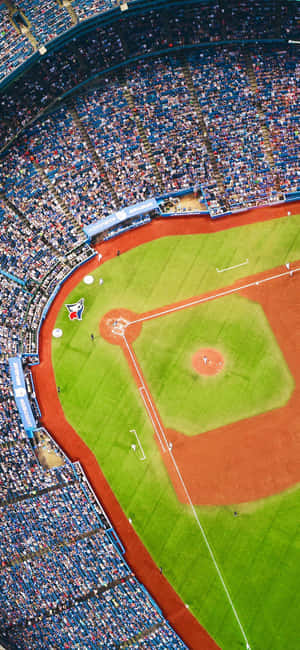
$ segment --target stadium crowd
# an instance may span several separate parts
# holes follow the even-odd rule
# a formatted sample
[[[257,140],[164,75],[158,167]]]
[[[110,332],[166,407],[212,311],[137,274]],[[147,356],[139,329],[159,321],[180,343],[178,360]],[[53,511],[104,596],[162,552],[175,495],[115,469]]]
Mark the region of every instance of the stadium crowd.
[[[296,123],[299,98],[296,87],[299,76],[295,55],[287,49],[279,60],[277,53],[266,49],[253,62],[253,72],[258,75],[257,86],[253,86],[246,59],[240,49],[219,48],[204,49],[188,55],[186,62],[169,55],[151,62],[141,62],[129,67],[123,77],[109,75],[98,83],[99,87],[74,98],[71,108],[62,106],[45,119],[24,130],[23,135],[0,161],[0,180],[5,196],[18,208],[33,230],[31,253],[35,269],[33,279],[37,280],[44,274],[44,265],[51,265],[56,251],[64,251],[83,242],[85,236],[79,226],[106,215],[118,208],[155,196],[200,186],[211,213],[264,204],[281,199],[285,191],[297,191],[299,180],[297,153],[299,134]],[[5,242],[7,271],[17,274],[17,263]],[[51,243],[51,253],[40,254],[41,238]],[[271,156],[263,130],[264,126],[270,130]],[[193,89],[186,74],[186,67],[190,71]],[[276,96],[276,110],[271,111]],[[9,219],[6,236],[9,240]],[[83,125],[87,138],[82,134]]]
[[[300,140],[299,117],[299,93],[300,71],[299,59],[294,53],[287,57],[284,51],[274,51],[266,53],[262,51],[252,55],[253,65],[258,86],[259,97],[266,119],[266,123],[269,131],[275,165],[281,187],[286,191],[298,191],[300,184],[300,165],[299,156]]]
[[[28,559],[26,555],[21,562],[15,562],[7,567],[2,567],[0,574],[0,586],[2,597],[6,602],[6,607],[0,610],[0,629],[12,626],[18,626],[21,622],[26,623],[27,619],[34,619],[35,612],[44,615],[59,604],[64,604],[73,600],[75,602],[96,589],[108,587],[128,575],[130,571],[123,559],[119,556],[114,547],[105,534],[101,531],[87,537],[59,545],[54,545],[49,549],[41,550]],[[32,554],[30,534],[27,540],[28,550]],[[59,522],[59,509],[56,513]]]
[[[9,17],[9,11],[4,2],[2,0],[0,3],[0,81],[6,77],[16,68],[32,55],[33,51],[32,45],[25,35],[23,35],[17,31]]]
[[[155,66],[145,63],[139,65],[135,74],[128,74],[127,86],[134,98],[137,114],[141,120],[153,152],[154,159],[162,179],[164,193],[186,188],[205,183],[205,171],[211,181],[211,169],[205,146],[203,142],[195,108],[192,105],[191,96],[186,84],[182,67],[172,57],[167,59],[157,61]]]
[[[25,433],[21,426],[19,415],[16,407],[12,387],[8,379],[8,367],[7,363],[3,362],[0,365],[0,446],[7,445],[8,447],[10,443],[25,439]]]
[[[79,20],[84,20],[96,15],[96,14],[105,12],[112,8],[117,6],[116,0],[72,0],[72,6],[74,9]]]
[[[260,125],[260,116],[257,109],[255,96],[248,77],[246,67],[240,52],[219,49],[212,54],[202,51],[189,57],[193,81],[210,140],[222,173],[226,196],[231,209],[241,208],[245,203],[249,206],[270,202],[279,198],[276,188],[274,171],[272,172],[267,156],[263,135]]]
[[[5,277],[1,270],[0,279],[1,277],[0,298],[0,319],[1,335],[5,340],[9,339],[9,347],[5,347],[1,343],[0,358],[4,358],[11,351],[17,352],[20,344],[20,335],[21,329],[25,324],[25,320],[26,309],[30,298],[30,294],[12,280]]]
[[[129,641],[132,648],[185,648],[142,586],[137,582],[110,535],[108,521],[79,468],[64,457],[57,466],[44,470],[39,461],[37,437],[28,438],[17,410],[7,361],[10,356],[27,353],[29,363],[37,360],[39,326],[45,306],[60,281],[77,265],[94,254],[86,241],[82,227],[114,210],[151,197],[187,189],[200,191],[212,214],[272,202],[287,192],[299,191],[299,63],[292,49],[257,46],[249,60],[239,46],[220,47],[217,42],[238,37],[260,37],[267,28],[273,38],[282,32],[292,35],[295,24],[295,4],[253,2],[253,11],[246,13],[246,3],[229,1],[226,5],[214,2],[179,7],[177,12],[151,10],[142,16],[131,15],[64,46],[64,51],[47,54],[39,64],[39,71],[24,76],[0,95],[0,125],[4,150],[0,158],[0,556],[0,630],[5,641],[19,650],[52,648],[89,649],[125,647]],[[47,42],[71,26],[71,14],[55,0],[19,0],[18,7],[30,21],[30,29],[38,42]],[[15,29],[7,8],[0,0],[0,80],[32,54],[32,44]],[[134,57],[151,53],[154,49],[168,49],[167,55],[135,62],[119,73],[105,73],[95,87],[56,107],[56,99],[75,86],[108,67]],[[70,4],[80,21],[113,7],[111,1],[75,0]],[[193,44],[208,40],[212,46],[191,51],[184,58],[175,54],[173,46]],[[53,102],[53,111],[31,124],[35,117]],[[265,139],[264,127],[268,130],[271,152]],[[37,429],[39,414],[33,403]]]
[[[22,644],[25,635],[25,640],[31,647],[40,649],[51,646],[55,648],[59,648],[62,641],[64,648],[83,650],[97,650],[101,647],[105,648],[126,647],[130,642],[130,647],[139,648],[167,648],[174,650],[182,650],[186,647],[165,622],[158,611],[153,606],[145,591],[133,577],[122,581],[113,588],[103,591],[100,598],[97,594],[97,590],[86,600],[78,604],[70,602],[68,611],[61,614],[54,612],[46,618],[41,615],[28,622],[25,629],[21,633],[17,627],[10,633],[18,650],[25,648]]]
[[[148,159],[148,155],[142,142],[130,107],[118,82],[112,82],[109,87],[101,88],[88,95],[77,99],[78,112],[94,145],[96,152],[103,163],[110,182],[116,193],[119,203],[122,207],[145,199],[155,194],[157,182],[151,164]]]
[[[55,259],[55,256],[50,248],[47,248],[41,238],[40,230],[30,228],[27,222],[11,211],[5,210],[1,229],[0,240],[0,264],[1,270],[13,276],[17,279],[24,281],[28,275],[34,280],[38,281],[44,275]],[[16,227],[19,231],[18,241],[16,246]]]
[[[27,149],[27,138],[25,137],[20,148],[11,148],[8,155],[0,161],[0,174],[2,185],[5,195],[23,215],[24,219],[22,228],[28,236],[27,240],[37,252],[38,257],[49,267],[52,263],[54,255],[54,251],[48,252],[44,241],[46,237],[46,244],[57,251],[66,252],[71,248],[79,244],[84,240],[84,236],[77,224],[67,217],[56,197],[52,194],[44,179],[37,171],[34,158]],[[37,279],[44,274],[43,270],[39,271],[40,262],[34,264],[36,269]],[[43,253],[39,253],[38,247],[44,247]],[[24,221],[29,222],[27,230]],[[32,241],[30,241],[30,229],[32,234]],[[50,254],[51,260],[45,258]],[[25,260],[21,259],[21,265]]]
[[[186,647],[166,623],[160,612],[135,578],[110,535],[110,525],[84,477],[80,466],[73,465],[65,457],[63,466],[42,470],[35,453],[35,438],[30,441],[22,426],[15,402],[7,363],[0,363],[0,417],[1,429],[0,452],[0,505],[1,521],[0,544],[0,626],[2,638],[13,647],[24,650],[29,647],[42,650],[46,647],[95,648],[100,647],[115,647],[116,643],[125,643],[133,637],[139,648],[139,634],[145,639],[150,631],[149,648],[154,627],[158,647],[167,647],[182,648]]]
[[[0,503],[5,503],[38,490],[42,490],[54,486],[70,481],[73,477],[73,471],[71,466],[67,464],[62,468],[55,468],[46,472],[40,467],[35,454],[26,437],[23,440],[14,442],[13,444],[3,444],[0,448],[0,465],[1,469],[0,480]]]
[[[299,29],[299,3],[295,0],[278,3],[274,0],[265,4],[255,0],[251,4],[251,11],[247,10],[246,21],[244,4],[231,2],[222,10],[218,2],[213,1],[196,5],[187,3],[178,6],[175,12],[166,5],[157,10],[148,7],[145,14],[120,13],[120,19],[104,26],[100,25],[87,35],[72,34],[72,39],[64,43],[63,49],[45,53],[34,66],[11,85],[2,94],[0,104],[0,136],[3,144],[39,112],[62,94],[78,84],[114,65],[131,58],[140,56],[161,50],[207,42],[214,43],[218,41],[244,38],[261,38],[270,32],[270,37],[285,38],[296,37]],[[15,63],[8,61],[9,53],[13,51],[11,46],[7,47],[4,28],[0,34],[0,82],[2,64],[3,66],[2,78],[11,70],[22,62],[21,55]],[[77,6],[84,6],[86,12],[91,3],[77,1]],[[20,51],[23,46],[20,40],[24,37],[16,33]],[[7,9],[2,8],[6,19],[6,29],[8,29]],[[33,49],[29,43],[30,54]],[[28,58],[29,54],[22,59]]]
[[[105,37],[106,44],[114,34],[113,41],[119,40],[119,48],[124,50],[123,55],[131,56],[146,53],[149,49],[167,47],[176,43],[181,45],[204,41],[233,40],[237,38],[253,39],[266,37],[273,38],[297,35],[297,18],[299,9],[295,0],[279,3],[275,0],[263,4],[258,0],[252,0],[250,7],[247,1],[237,3],[233,0],[223,4],[215,0],[208,1],[197,5],[178,6],[175,13],[166,6],[158,11],[147,7],[147,14],[137,17],[131,12],[129,16],[120,14],[119,24],[108,28],[108,41]],[[19,65],[29,59],[34,50],[26,32],[21,33],[14,18],[15,13],[22,12],[22,19],[39,46],[66,32],[75,23],[103,14],[113,8],[117,8],[119,3],[112,0],[73,0],[68,7],[53,0],[20,0],[12,4],[10,13],[3,1],[0,4],[0,80],[16,69]],[[120,51],[114,54],[120,59]]]
[[[43,552],[54,545],[70,541],[81,535],[85,535],[99,528],[99,518],[96,511],[85,494],[81,485],[77,482],[70,485],[67,490],[63,487],[45,493],[32,496],[8,505],[1,506],[1,520],[4,524],[0,532],[1,547],[0,552],[0,562],[2,567],[22,560],[23,556],[34,553]]]
[[[112,195],[107,196],[101,174],[90,153],[71,115],[65,108],[62,108],[53,115],[48,117],[42,124],[35,125],[26,133],[26,146],[31,157],[38,161],[50,182],[54,184],[60,195],[77,221],[89,222],[108,213],[115,207]],[[65,232],[62,237],[66,241]]]
[[[18,9],[22,11],[27,18],[30,24],[30,28],[33,35],[39,43],[46,43],[71,27],[72,24],[70,15],[64,6],[57,3],[56,0],[17,0]]]

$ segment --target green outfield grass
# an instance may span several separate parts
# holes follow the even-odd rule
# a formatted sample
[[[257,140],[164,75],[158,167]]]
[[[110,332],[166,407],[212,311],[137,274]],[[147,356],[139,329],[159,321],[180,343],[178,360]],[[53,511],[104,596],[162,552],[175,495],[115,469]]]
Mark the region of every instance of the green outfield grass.
[[[242,276],[269,269],[285,262],[300,259],[300,216],[225,231],[217,234],[165,238],[137,248],[106,263],[94,272],[95,282],[89,287],[82,282],[68,297],[67,303],[85,297],[85,310],[82,322],[70,322],[65,307],[61,309],[55,325],[63,329],[63,339],[53,341],[53,360],[57,383],[61,388],[60,398],[67,418],[97,456],[100,465],[120,503],[155,560],[183,600],[224,650],[237,650],[244,647],[243,639],[189,507],[179,504],[153,439],[153,432],[120,348],[109,344],[99,337],[98,329],[99,320],[110,309],[121,307],[141,312],[230,284]],[[295,650],[298,646],[298,592],[300,576],[300,552],[299,523],[300,489],[296,489],[254,504],[223,507],[197,507],[197,512],[204,526],[253,650]],[[137,430],[147,457],[146,462],[140,462],[131,448],[133,427]],[[226,273],[217,273],[216,269],[238,264],[249,258],[248,265]],[[92,332],[96,335],[94,343],[89,339]],[[238,517],[232,516],[235,509],[240,513]],[[105,281],[99,287],[99,277]]]
[[[141,334],[135,342],[134,349],[165,427],[174,429],[191,436],[284,405],[289,398],[293,389],[293,380],[262,308],[259,304],[237,295],[230,295],[211,302],[205,303],[149,321],[144,322]],[[223,354],[224,366],[221,372],[213,377],[201,376],[192,368],[192,357],[200,347],[215,347]]]

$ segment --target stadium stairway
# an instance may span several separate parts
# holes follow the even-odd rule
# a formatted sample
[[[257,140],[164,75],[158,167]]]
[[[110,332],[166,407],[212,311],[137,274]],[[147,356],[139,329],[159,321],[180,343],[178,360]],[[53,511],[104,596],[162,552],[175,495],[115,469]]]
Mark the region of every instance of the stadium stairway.
[[[19,208],[17,208],[11,200],[6,197],[4,193],[0,193],[0,198],[1,198],[8,209],[9,210],[18,216],[23,222],[26,225],[32,230],[32,225],[31,223]],[[47,239],[44,234],[41,234],[40,237],[41,241],[46,245],[48,249],[50,249],[55,253],[57,253],[57,251],[53,246],[51,242]]]
[[[20,29],[20,31],[22,35],[27,37],[31,44],[32,44],[34,51],[37,51],[38,47],[38,43],[36,39],[32,33],[30,29],[30,24],[29,26],[28,21],[25,17],[23,12],[21,12],[22,16],[28,25],[27,27],[26,27],[22,25]]]
[[[28,561],[29,560],[33,560],[36,558],[41,558],[45,556],[50,553],[55,552],[56,549],[61,548],[68,547],[69,544],[73,544],[80,540],[88,539],[99,533],[103,531],[103,530],[100,526],[87,532],[75,535],[67,540],[57,541],[52,543],[51,546],[44,544],[40,550],[33,552],[22,553],[22,556],[17,559],[8,561],[2,563],[0,567],[0,572],[4,570],[8,567],[16,566]]]
[[[119,650],[125,650],[123,649],[128,648],[132,647],[133,643],[137,643],[139,640],[143,639],[147,639],[147,637],[160,628],[163,627],[164,623],[157,623],[152,626],[148,628],[146,632],[142,632],[134,637],[128,642],[126,642],[122,643],[118,646]]]
[[[22,213],[20,209],[16,207],[12,201],[6,197],[6,195],[2,192],[1,191],[0,196],[0,197],[7,208],[19,217],[24,223],[30,227],[32,227],[30,223],[23,213]]]
[[[134,97],[128,90],[126,86],[126,80],[124,77],[120,77],[120,83],[125,97],[131,111],[132,117],[135,122],[141,139],[146,150],[147,151],[152,168],[160,189],[163,194],[164,188],[162,179],[159,171],[154,159],[152,148],[147,137],[145,130],[137,113],[135,104]]]
[[[11,23],[15,29],[19,30],[20,34],[28,39],[31,44],[35,53],[38,48],[38,43],[36,39],[30,30],[30,24],[23,11],[18,10],[13,6],[11,2],[5,2],[9,10],[9,18]],[[21,16],[21,20],[17,20],[15,16],[17,14]]]
[[[217,184],[220,195],[223,199],[226,210],[230,208],[225,197],[226,197],[225,190],[221,174],[215,155],[214,155],[211,142],[207,135],[206,128],[200,105],[198,101],[197,94],[195,90],[189,65],[184,53],[181,53],[181,60],[182,66],[187,86],[190,92],[192,98],[192,102],[198,116],[198,126],[210,160]]]
[[[71,0],[62,0],[62,5],[68,12],[71,18],[72,24],[72,25],[76,25],[79,21],[79,19],[71,3]]]
[[[59,204],[65,215],[68,220],[75,225],[79,235],[83,232],[81,230],[78,222],[72,214],[61,197],[59,192],[50,180],[47,175],[37,161],[33,159],[33,164],[36,170],[48,187],[51,193]]]
[[[104,182],[107,186],[113,197],[116,205],[120,208],[120,203],[117,195],[107,175],[105,168],[102,163],[97,153],[87,132],[83,123],[82,122],[74,105],[68,104],[67,108],[79,130],[81,134],[82,138],[85,142],[90,153],[99,171]]]
[[[229,19],[229,25],[230,23],[230,16],[228,16],[227,15],[227,13],[228,5],[227,0],[219,0],[218,3],[219,16],[219,20],[221,35],[223,40],[226,40],[227,38],[226,30],[225,26],[226,20],[225,18],[227,16],[228,21]]]
[[[266,120],[264,112],[261,104],[258,98],[256,102],[256,107],[259,117],[260,129],[263,136],[264,146],[265,152],[271,169],[274,174],[276,185],[276,190],[280,193],[280,183],[276,169],[274,161],[273,153],[270,138],[270,134],[266,124]],[[255,74],[253,69],[251,57],[245,49],[244,54],[244,58],[246,66],[247,75],[250,82],[251,88],[255,96],[258,97],[259,91],[256,80]]]
[[[123,20],[118,23],[116,22],[114,26],[114,30],[118,36],[120,40],[124,54],[126,59],[130,58],[130,51],[128,45],[127,38],[128,40],[128,34],[126,31],[126,25],[123,24]]]
[[[38,44],[34,36],[31,32],[30,28],[30,24],[28,20],[23,11],[19,10],[10,0],[4,0],[4,3],[7,7],[9,11],[9,19],[14,29],[28,39],[32,45],[35,52],[38,48]],[[15,16],[22,17],[19,19]]]
[[[33,34],[31,30],[31,24],[24,12],[16,6],[9,0],[4,0],[9,10],[10,20],[15,29],[19,30],[19,32],[29,40],[33,47],[35,52],[38,48],[38,42]]]

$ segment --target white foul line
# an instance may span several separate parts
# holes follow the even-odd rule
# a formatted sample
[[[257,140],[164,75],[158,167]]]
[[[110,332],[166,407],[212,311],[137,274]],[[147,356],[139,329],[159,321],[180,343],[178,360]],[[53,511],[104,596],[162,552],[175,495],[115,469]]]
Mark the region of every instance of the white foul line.
[[[243,637],[245,641],[247,650],[251,650],[250,646],[248,642],[247,638],[235,607],[218,565],[211,547],[208,541],[206,534],[198,516],[196,511],[177,464],[171,449],[169,447],[169,452],[177,474],[181,483],[186,496],[189,503],[195,519],[203,537],[204,541],[214,565],[218,575],[237,622],[241,631]]]
[[[158,438],[158,439],[163,451],[164,454],[166,450],[165,449],[162,440],[158,431],[155,423],[152,416],[151,412],[149,408],[145,397],[143,393],[144,389],[145,388],[141,387],[139,389],[141,397],[143,401],[147,411],[152,424],[154,430]]]
[[[211,558],[228,600],[245,642],[247,650],[251,650],[245,633],[237,612],[234,606],[233,602],[218,565],[211,547],[208,541],[206,534],[198,516],[184,481],[167,440],[165,433],[155,413],[155,409],[150,396],[145,385],[144,381],[131,349],[127,341],[125,334],[122,335],[122,336],[135,368],[142,386],[139,389],[142,396],[152,423],[153,425],[153,420],[146,402],[143,396],[142,391],[144,390],[146,393],[154,415],[155,415],[161,431],[162,436],[165,442],[167,451],[169,453],[175,469],[193,514]],[[155,425],[154,429],[161,443],[160,437],[157,432]]]
[[[142,461],[146,459],[146,456],[142,446],[139,438],[137,433],[135,429],[133,429],[129,431],[134,433],[140,449],[142,456],[140,459]]]
[[[167,308],[164,310],[147,315],[141,317],[128,323],[128,326],[141,322],[147,321],[156,318],[197,305],[202,303],[211,301],[217,298],[232,294],[244,290],[248,288],[268,282],[300,271],[300,267],[284,272],[257,281],[253,281],[246,284],[219,292],[215,294],[204,297],[194,299],[189,302],[175,306]]]
[[[138,375],[142,387],[139,388],[141,396],[144,402],[150,417],[156,433],[159,439],[159,441],[162,447],[163,451],[165,451],[164,446],[156,427],[153,422],[153,419],[149,412],[147,404],[142,391],[144,391],[152,408],[153,415],[155,419],[162,434],[164,435],[164,432],[162,428],[161,424],[153,407],[150,395],[148,391],[142,376],[139,368],[135,360],[134,356],[130,347],[128,344],[125,334],[122,334],[122,337],[125,343],[133,364]]]
[[[220,269],[216,267],[216,271],[219,273],[221,273],[225,271],[232,270],[234,269],[242,266],[248,264],[248,257],[246,261],[236,265],[228,267],[221,269]]]

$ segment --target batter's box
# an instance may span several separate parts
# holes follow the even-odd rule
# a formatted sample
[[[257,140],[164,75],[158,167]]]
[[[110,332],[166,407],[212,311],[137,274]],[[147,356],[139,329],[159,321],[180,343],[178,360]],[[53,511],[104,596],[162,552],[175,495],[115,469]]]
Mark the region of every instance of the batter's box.
[[[119,336],[124,336],[125,332],[126,329],[130,322],[126,319],[122,317],[121,317],[116,320],[111,319],[111,323],[112,333]]]

